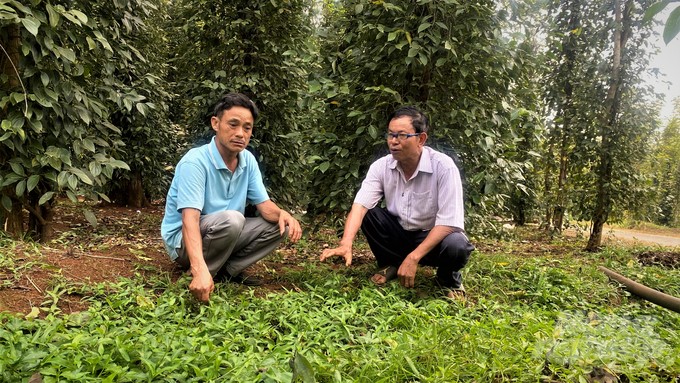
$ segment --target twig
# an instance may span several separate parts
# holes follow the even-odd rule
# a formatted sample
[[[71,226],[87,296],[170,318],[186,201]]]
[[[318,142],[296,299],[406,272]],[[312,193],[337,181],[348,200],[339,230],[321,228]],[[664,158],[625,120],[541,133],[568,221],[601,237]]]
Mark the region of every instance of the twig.
[[[28,280],[35,289],[41,294],[43,294],[43,291],[32,281],[30,277],[26,275],[27,280]]]
[[[122,258],[109,257],[105,256],[98,256],[94,255],[82,254],[82,255],[93,258],[107,259],[112,260],[122,261],[126,261],[126,259]]]
[[[24,92],[25,111],[24,114],[26,117],[28,114],[28,104],[27,100],[28,96],[27,92],[17,68],[12,60],[11,56],[9,54],[1,44],[0,43],[0,47],[7,57],[8,57],[9,61],[15,72],[19,81]]]

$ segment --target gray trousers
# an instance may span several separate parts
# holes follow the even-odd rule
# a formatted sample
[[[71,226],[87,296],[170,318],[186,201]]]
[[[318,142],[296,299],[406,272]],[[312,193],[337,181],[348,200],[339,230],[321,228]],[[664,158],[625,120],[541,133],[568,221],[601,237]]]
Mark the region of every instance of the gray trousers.
[[[226,272],[232,276],[236,276],[249,266],[263,258],[277,248],[283,237],[280,233],[278,224],[269,222],[260,217],[246,218],[238,211],[229,210],[206,215],[200,218],[200,229],[202,240],[203,256],[212,276]],[[175,261],[183,267],[189,269],[190,263],[183,240],[181,246],[178,250],[178,257]]]

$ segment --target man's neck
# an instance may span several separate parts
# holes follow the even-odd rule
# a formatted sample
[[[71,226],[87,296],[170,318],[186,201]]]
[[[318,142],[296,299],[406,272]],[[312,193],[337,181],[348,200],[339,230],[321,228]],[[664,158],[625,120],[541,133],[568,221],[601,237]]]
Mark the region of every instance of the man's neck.
[[[238,152],[234,153],[235,152],[225,151],[219,150],[218,146],[218,150],[227,168],[233,173],[235,172],[237,166],[239,161]]]
[[[419,155],[415,158],[409,159],[399,162],[399,165],[403,171],[404,175],[406,181],[410,180],[413,175],[417,170],[422,154],[422,150]]]

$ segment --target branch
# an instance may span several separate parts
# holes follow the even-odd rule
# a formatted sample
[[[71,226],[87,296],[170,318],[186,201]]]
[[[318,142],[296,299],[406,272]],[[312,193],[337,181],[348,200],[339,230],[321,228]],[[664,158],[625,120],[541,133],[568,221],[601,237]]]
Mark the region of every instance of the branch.
[[[34,215],[41,225],[46,225],[47,223],[40,213],[39,211],[29,204],[25,203],[22,202],[22,204],[29,212]]]

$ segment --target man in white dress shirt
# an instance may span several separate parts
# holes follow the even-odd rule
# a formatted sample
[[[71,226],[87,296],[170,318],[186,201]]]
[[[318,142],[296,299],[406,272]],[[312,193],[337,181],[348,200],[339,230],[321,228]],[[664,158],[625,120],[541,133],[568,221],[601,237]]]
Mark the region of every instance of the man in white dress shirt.
[[[407,106],[398,109],[390,116],[386,138],[390,154],[375,161],[370,167],[346,220],[344,234],[337,248],[323,250],[321,261],[333,256],[342,256],[349,267],[352,261],[352,245],[357,232],[361,228],[378,263],[378,269],[371,279],[377,285],[382,285],[392,279],[398,278],[401,285],[408,288],[413,288],[418,264],[437,267],[437,280],[444,289],[445,295],[452,298],[464,297],[465,292],[460,271],[465,266],[474,247],[469,241],[464,231],[464,210],[462,185],[459,170],[450,157],[425,145],[428,136],[429,126],[428,118],[415,107]],[[377,205],[384,198],[386,209]]]

